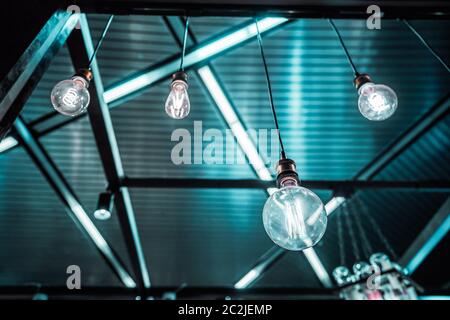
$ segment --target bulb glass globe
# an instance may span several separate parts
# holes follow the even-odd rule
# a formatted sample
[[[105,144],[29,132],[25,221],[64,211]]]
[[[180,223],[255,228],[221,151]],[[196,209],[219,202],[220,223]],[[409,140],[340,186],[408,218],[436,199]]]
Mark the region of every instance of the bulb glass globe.
[[[286,249],[296,251],[300,251],[313,246],[319,242],[325,232],[327,224],[327,217],[323,203],[318,196],[308,189],[295,185],[290,185],[281,188],[272,194],[266,202],[263,211],[263,221],[264,227],[268,235],[274,243]]]
[[[188,94],[187,90],[189,85],[184,81],[180,80],[172,81],[171,90],[165,104],[165,108],[166,112],[171,118],[176,119],[183,119],[189,114],[190,110],[190,103]]]
[[[69,116],[76,116],[86,111],[90,100],[89,90],[87,89],[89,84],[87,80],[80,76],[75,76],[70,79],[62,81],[55,85],[51,93],[51,100],[52,104],[56,111],[64,115]]]
[[[396,94],[392,89],[385,85],[368,82],[361,86],[358,91],[359,95],[358,104],[359,110],[364,117],[373,121],[382,121],[392,116],[397,109],[398,101]]]

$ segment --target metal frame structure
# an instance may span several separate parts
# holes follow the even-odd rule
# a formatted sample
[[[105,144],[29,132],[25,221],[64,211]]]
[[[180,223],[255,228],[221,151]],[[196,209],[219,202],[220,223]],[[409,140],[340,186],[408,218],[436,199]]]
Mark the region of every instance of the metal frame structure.
[[[92,241],[115,273],[128,288],[138,287],[143,292],[150,287],[150,279],[139,237],[128,188],[142,187],[183,188],[208,187],[233,188],[270,188],[275,185],[270,179],[252,180],[163,179],[159,178],[132,178],[125,175],[108,108],[117,106],[139,94],[144,90],[164,80],[177,68],[179,55],[175,55],[136,73],[104,90],[99,71],[95,61],[93,65],[94,80],[90,89],[92,99],[88,113],[109,188],[118,194],[115,201],[120,223],[137,281],[132,278],[119,258],[91,221],[63,176],[39,142],[38,138],[79,118],[77,118],[45,127],[55,113],[50,113],[28,125],[20,118],[16,118],[53,57],[66,39],[75,69],[85,67],[94,48],[85,16],[81,14],[82,31],[73,31],[73,15],[58,13],[65,17],[57,24],[62,26],[58,32],[49,33],[45,28],[40,36],[46,38],[47,48],[36,50],[33,61],[19,61],[16,81],[6,93],[15,99],[2,99],[0,111],[0,152],[22,145],[63,202],[68,212]],[[398,190],[413,190],[421,192],[450,192],[449,181],[372,181],[373,177],[450,112],[450,95],[447,95],[376,157],[350,181],[303,181],[304,185],[314,189],[326,189],[346,193],[364,189],[390,188]],[[267,25],[262,27],[262,32],[269,32],[288,25],[291,21],[287,17],[328,17],[350,18],[361,17],[361,7],[349,6],[345,8],[301,5],[294,7],[281,6],[255,5],[227,7],[215,1],[206,9],[190,4],[188,8],[186,2],[175,4],[169,9],[154,3],[148,12],[150,4],[144,1],[128,7],[129,13],[141,15],[146,8],[146,14],[160,15],[169,13],[199,15],[216,15],[220,12],[226,15],[252,15],[264,12],[268,14],[278,12],[277,16],[286,17],[267,20]],[[254,37],[255,33],[212,51],[204,48],[246,28],[251,28],[252,22],[248,22],[226,31],[202,43],[197,43],[194,34],[189,34],[194,47],[186,55],[185,68],[206,68],[211,60],[227,51],[244,45]],[[255,281],[286,253],[283,249],[272,247],[257,261],[251,270],[240,281],[247,282],[245,287]],[[409,12],[407,18],[418,17],[432,19],[448,18],[450,14],[450,5],[443,2],[441,7],[413,7],[413,13]],[[99,1],[93,6],[88,1],[80,1],[85,12],[116,12],[120,5]],[[321,270],[326,273],[315,252],[310,250],[304,253],[315,270]],[[385,17],[403,18],[405,10],[386,4]],[[345,199],[337,194],[327,205],[327,211],[330,215]],[[173,20],[163,18],[172,35],[179,43],[179,34]],[[13,135],[1,140],[15,119]],[[203,83],[204,88],[211,97],[210,88]],[[39,126],[44,126],[40,133],[33,129]],[[325,275],[324,286],[331,286]],[[236,288],[244,288],[237,281]],[[431,236],[428,231],[424,237]],[[437,215],[443,215],[441,209]],[[216,74],[210,69],[211,75]]]

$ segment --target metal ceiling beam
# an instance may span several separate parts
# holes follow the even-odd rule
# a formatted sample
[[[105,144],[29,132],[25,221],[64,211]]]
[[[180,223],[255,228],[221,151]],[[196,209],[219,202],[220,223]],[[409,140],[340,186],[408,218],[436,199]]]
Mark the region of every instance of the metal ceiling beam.
[[[249,189],[267,189],[276,187],[276,181],[267,181],[255,179],[210,179],[188,178],[138,178],[126,177],[121,181],[121,185],[132,188],[226,188]],[[311,189],[342,191],[368,189],[377,189],[403,191],[409,192],[413,191],[420,192],[439,192],[450,193],[450,181],[381,181],[327,180],[302,180],[302,186]]]
[[[70,15],[69,13],[58,11],[50,18],[7,75],[0,84],[0,143],[9,130],[24,106],[29,97],[49,65],[53,58],[58,52],[75,26],[77,19],[76,15]]]
[[[404,266],[410,274],[414,272],[431,252],[448,233],[450,229],[450,197],[446,199],[446,200],[438,210],[431,220],[425,227],[406,251],[399,261],[400,265]]]
[[[91,220],[68,183],[39,141],[35,137],[30,129],[21,118],[17,118],[14,124],[14,130],[28,154],[52,187],[63,204],[68,214],[72,218],[83,233],[92,243],[122,283],[129,288],[135,288],[136,284],[132,277],[131,277],[124,264],[108,242],[104,238]]]
[[[171,16],[181,16],[187,14],[191,16],[240,16],[269,15],[303,18],[330,18],[353,19],[364,19],[368,16],[366,12],[367,7],[373,4],[373,1],[356,1],[348,0],[332,1],[310,0],[295,1],[289,0],[248,0],[244,1],[234,0],[212,0],[208,1],[194,0],[187,1],[183,0],[146,0],[125,2],[102,0],[80,0],[76,3],[82,8],[83,12],[96,13],[133,14]],[[396,1],[382,0],[375,3],[383,9],[383,19],[407,18],[428,19],[444,19],[450,17],[450,7],[448,1]]]
[[[428,130],[442,119],[450,113],[450,94],[448,94],[440,100],[387,147],[383,150],[367,165],[356,174],[353,180],[370,180],[405,150],[416,141],[422,137]],[[264,264],[264,260],[262,257],[271,258],[269,252],[279,253],[275,248],[282,251],[282,256],[287,252],[283,249],[275,246],[261,256],[261,258],[257,260]],[[345,201],[345,199],[337,205],[333,205],[331,209],[327,210],[327,214],[330,215]],[[326,204],[328,205],[337,198],[335,197]],[[263,271],[267,271],[270,268],[267,268]],[[255,265],[252,269],[257,268]],[[273,265],[272,263],[269,267]],[[262,272],[259,276],[263,274]]]
[[[391,143],[385,148],[379,152],[377,156],[357,173],[354,179],[357,180],[370,180],[381,171],[389,164],[400,154],[419,139],[438,122],[450,114],[450,93],[448,93],[436,103],[416,121],[410,126]]]
[[[103,86],[100,73],[95,58],[92,64],[93,79],[90,85],[91,100],[88,109],[88,113],[95,139],[109,187],[117,193],[114,199],[116,210],[138,285],[141,290],[150,287],[150,279],[139,235],[134,212],[129,193],[128,188],[120,185],[120,182],[125,175],[116,138],[113,127],[109,109],[103,98]],[[75,69],[86,68],[94,49],[86,17],[83,13],[80,18],[81,30],[74,30],[67,42],[69,50]]]

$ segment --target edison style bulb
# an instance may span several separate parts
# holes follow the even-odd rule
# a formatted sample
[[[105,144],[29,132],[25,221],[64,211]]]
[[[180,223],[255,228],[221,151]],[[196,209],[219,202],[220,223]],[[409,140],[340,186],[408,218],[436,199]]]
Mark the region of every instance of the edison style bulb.
[[[56,111],[64,115],[69,116],[76,116],[86,111],[90,100],[90,97],[88,89],[89,83],[86,79],[81,76],[76,75],[70,79],[62,81],[55,85],[51,93],[51,100],[52,104]]]
[[[182,71],[179,71],[173,75],[173,80],[171,86],[171,90],[165,104],[165,108],[166,112],[171,118],[176,119],[183,119],[189,114],[190,110],[190,103],[188,94],[187,89],[188,89],[187,78],[187,74]]]
[[[369,260],[371,264],[375,267],[376,267],[382,272],[387,271],[393,268],[393,264],[387,255],[383,253],[375,253],[370,256]]]
[[[264,227],[268,235],[274,243],[286,249],[296,251],[300,251],[313,246],[319,242],[325,232],[327,224],[327,216],[322,202],[318,196],[308,189],[299,186],[291,181],[288,185],[284,185],[270,196],[266,202],[263,211],[263,221]]]
[[[358,90],[359,97],[358,102],[358,106],[361,113],[367,119],[374,121],[381,121],[391,117],[396,110],[397,109],[398,101],[397,97],[394,91],[386,85],[376,84],[372,82],[366,82]]]

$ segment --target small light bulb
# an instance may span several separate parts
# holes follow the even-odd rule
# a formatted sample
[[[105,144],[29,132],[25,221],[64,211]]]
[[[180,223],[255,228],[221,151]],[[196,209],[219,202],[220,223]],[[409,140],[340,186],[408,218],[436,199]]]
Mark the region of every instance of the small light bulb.
[[[102,192],[104,193],[100,193],[98,201],[97,208],[94,212],[94,217],[98,220],[106,220],[110,219],[112,210],[113,210],[113,204],[114,194],[111,192]]]
[[[371,80],[368,75],[360,75],[355,79],[355,83],[358,89],[359,98],[358,101],[358,107],[361,114],[366,118],[372,121],[382,121],[392,116],[396,110],[398,105],[398,99],[394,91],[388,86],[380,84],[374,84]]]
[[[62,81],[56,84],[51,93],[51,102],[56,111],[67,116],[76,116],[86,111],[90,100],[90,95],[88,90],[89,82],[92,77],[92,73],[88,70],[82,70],[81,72],[75,75],[70,79]]]
[[[179,71],[173,75],[173,79],[171,85],[171,90],[165,104],[165,108],[166,112],[171,118],[176,119],[183,119],[189,114],[190,110],[190,103],[188,93],[187,91],[188,87],[187,79],[187,75],[184,71]]]
[[[263,211],[263,221],[264,227],[268,235],[274,243],[286,249],[296,251],[300,251],[313,246],[319,242],[325,232],[327,224],[327,217],[323,203],[317,195],[308,189],[298,186],[298,182],[295,171],[295,163],[291,160],[285,159],[279,161],[279,167],[285,167],[292,166],[289,172],[282,168],[278,176],[280,188],[269,197],[265,204]]]

